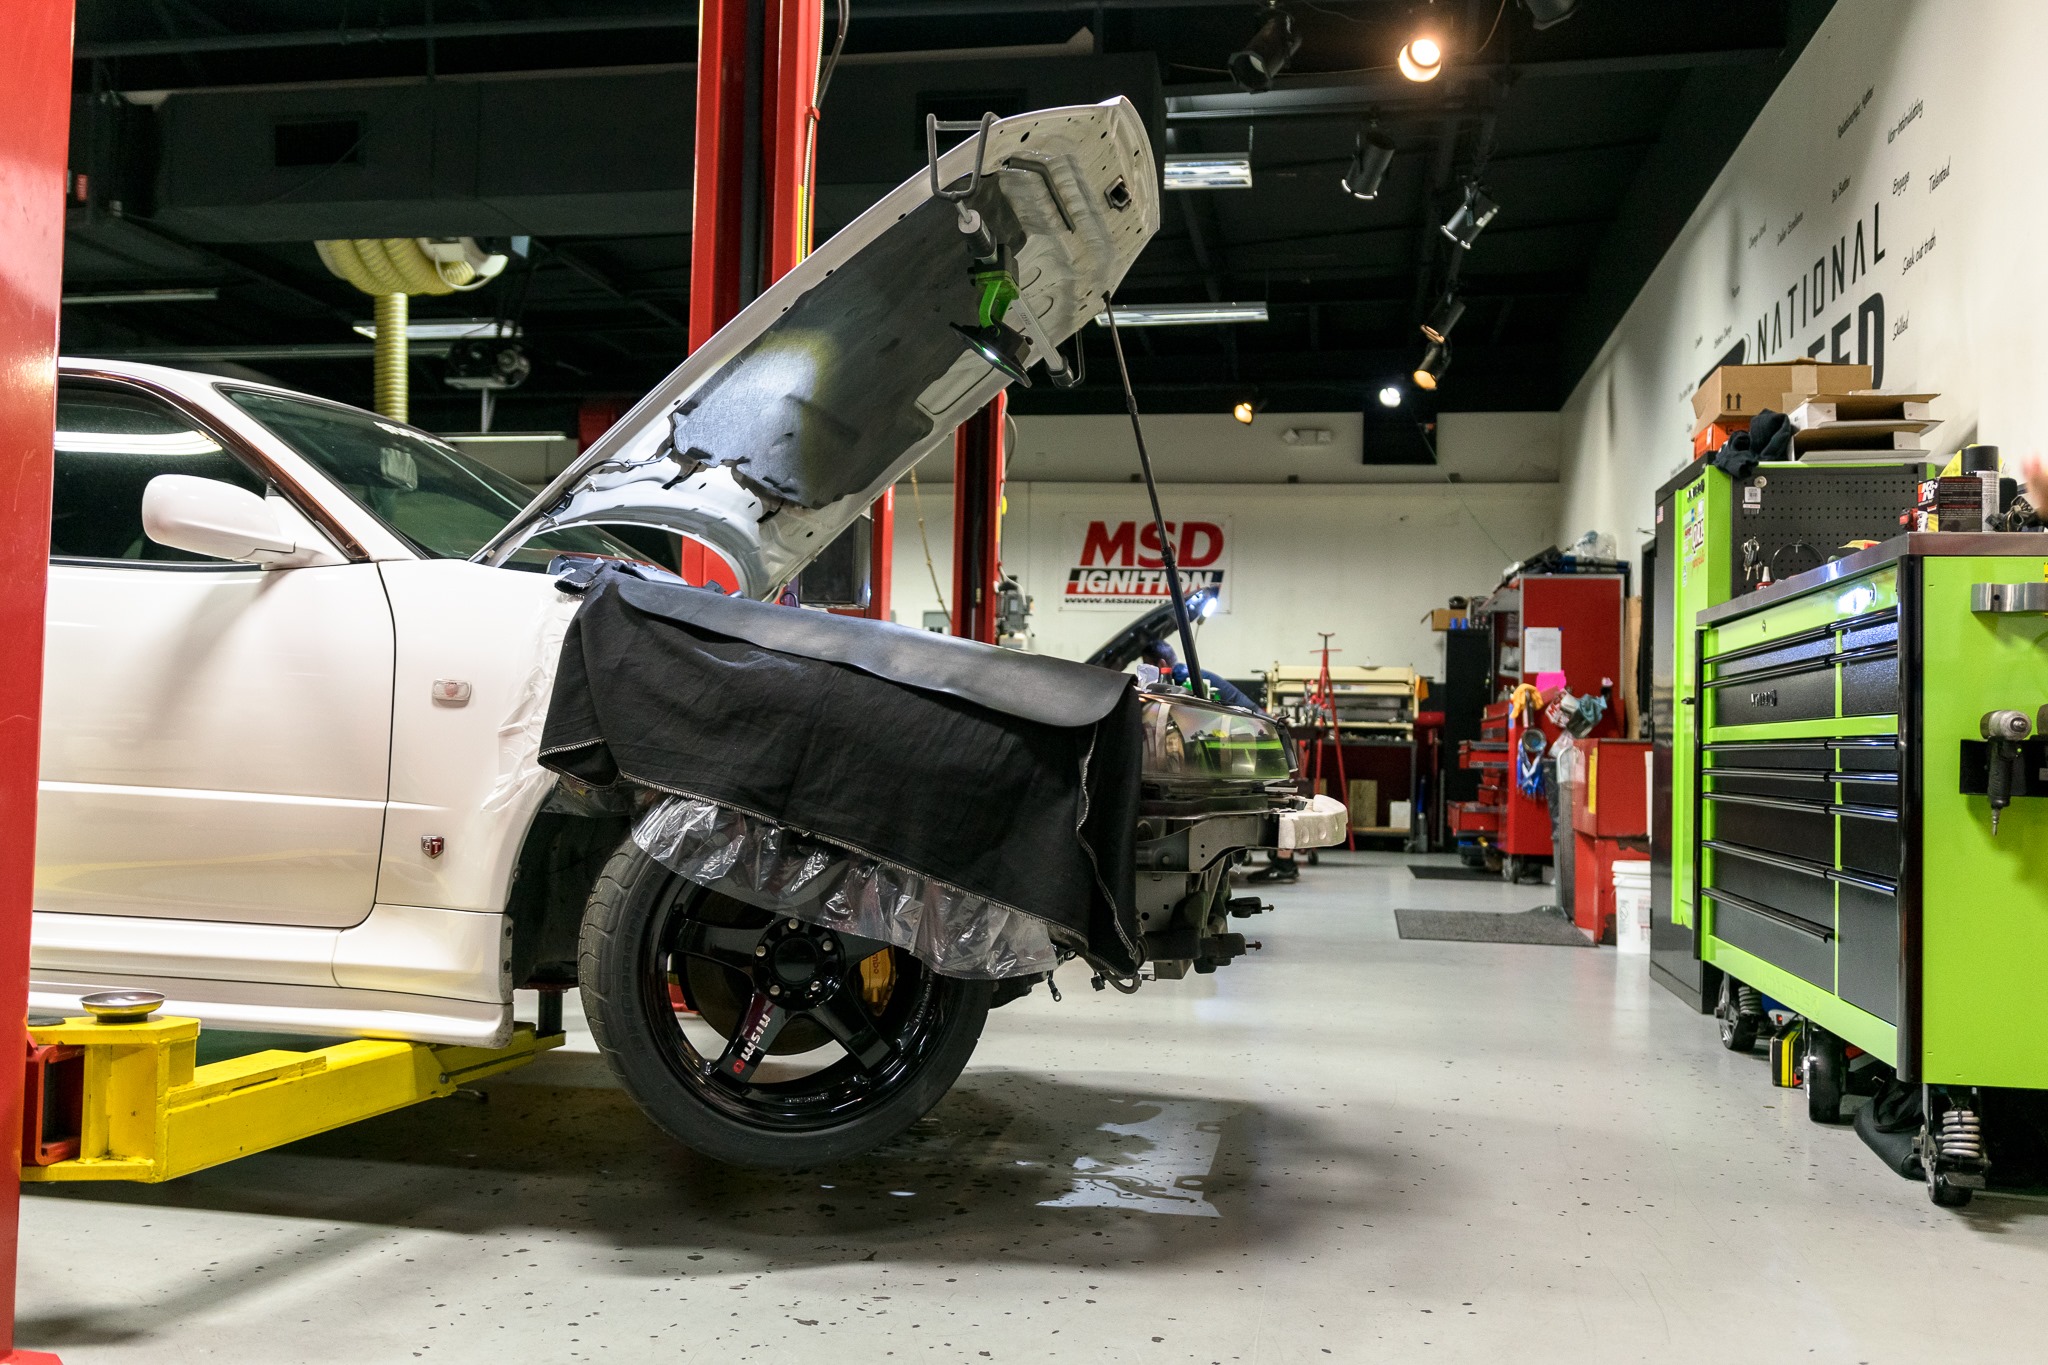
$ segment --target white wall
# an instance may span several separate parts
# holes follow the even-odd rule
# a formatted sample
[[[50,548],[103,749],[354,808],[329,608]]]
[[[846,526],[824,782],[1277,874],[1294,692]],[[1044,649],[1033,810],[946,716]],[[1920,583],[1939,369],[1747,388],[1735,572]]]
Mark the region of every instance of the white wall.
[[[1506,564],[1550,545],[1559,506],[1555,484],[1438,485],[1324,486],[1181,484],[1161,489],[1168,519],[1228,520],[1230,532],[1229,610],[1208,620],[1198,639],[1205,668],[1242,678],[1278,662],[1308,664],[1321,631],[1335,631],[1340,664],[1409,665],[1426,674],[1441,675],[1441,640],[1418,618],[1450,597],[1490,590]],[[1142,519],[1148,515],[1143,486],[1032,482],[1009,484],[1002,538],[1002,561],[1035,600],[1032,626],[1035,650],[1067,657],[1085,657],[1142,610],[1065,607],[1059,602],[1072,556],[1061,526],[1064,518]],[[897,490],[893,597],[894,619],[912,625],[937,606],[918,535],[915,503],[906,482]],[[937,577],[951,598],[951,487],[926,483],[920,474],[920,491]]]
[[[1742,338],[1750,364],[1811,353],[1873,363],[1882,338],[1883,388],[1941,393],[1932,444],[1945,451],[1978,439],[2012,450],[2039,448],[2048,435],[2043,367],[2048,355],[2041,314],[2048,297],[2048,190],[2041,173],[2048,126],[2039,65],[2048,48],[2048,5],[2039,0],[1840,0],[1767,106],[1563,409],[1564,487],[1559,536],[1591,527],[1613,532],[1629,553],[1652,521],[1654,490],[1690,458],[1690,393],[1718,359]],[[1839,290],[1833,270],[1837,249],[1845,260]]]

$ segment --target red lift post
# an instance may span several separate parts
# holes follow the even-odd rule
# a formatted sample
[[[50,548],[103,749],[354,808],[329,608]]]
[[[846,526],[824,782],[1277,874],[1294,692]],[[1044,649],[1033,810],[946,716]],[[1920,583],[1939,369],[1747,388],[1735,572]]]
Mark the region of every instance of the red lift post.
[[[817,111],[815,98],[822,46],[823,0],[704,0],[700,7],[697,130],[688,344],[693,351],[810,252],[814,217],[812,197]],[[894,495],[886,491],[871,508],[870,617],[888,618]]]
[[[955,446],[953,593],[953,634],[991,644],[995,643],[1001,508],[1004,494],[1004,432],[1007,414],[1007,394],[1000,394],[956,431]]]
[[[0,435],[0,641],[4,641],[8,665],[0,670],[0,1016],[24,1031],[0,1050],[0,1132],[21,1134],[39,753],[44,617],[51,507],[57,336],[61,283],[73,12],[72,0],[14,0],[0,57],[0,262]],[[57,1356],[14,1347],[19,1225],[19,1156],[0,1172],[0,1361],[24,1365],[57,1365]]]

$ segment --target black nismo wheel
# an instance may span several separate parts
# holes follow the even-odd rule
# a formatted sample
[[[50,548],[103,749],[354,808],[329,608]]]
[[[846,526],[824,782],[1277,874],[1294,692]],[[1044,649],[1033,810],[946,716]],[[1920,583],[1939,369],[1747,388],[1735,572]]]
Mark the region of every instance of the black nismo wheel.
[[[629,841],[614,855],[590,896],[582,929],[578,977],[592,1034],[619,1081],[653,1121],[679,1141],[721,1162],[785,1168],[829,1162],[864,1153],[899,1135],[943,1098],[970,1058],[990,1008],[991,984],[941,977],[900,949],[770,913],[704,889],[671,873]]]

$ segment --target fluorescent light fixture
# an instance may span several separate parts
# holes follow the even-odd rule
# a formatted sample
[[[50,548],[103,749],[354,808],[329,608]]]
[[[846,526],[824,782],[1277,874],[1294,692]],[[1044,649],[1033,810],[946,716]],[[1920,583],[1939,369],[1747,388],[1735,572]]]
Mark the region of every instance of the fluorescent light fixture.
[[[1252,188],[1253,181],[1250,154],[1238,154],[1168,154],[1163,159],[1163,186],[1167,190]]]
[[[173,302],[197,302],[218,300],[219,290],[215,287],[196,287],[113,291],[62,295],[63,306]]]
[[[167,433],[112,433],[67,431],[59,428],[54,434],[54,450],[65,453],[111,454],[151,457],[212,455],[220,452],[221,447],[204,434],[194,431]]]
[[[1268,322],[1268,308],[1264,302],[1162,304],[1154,305],[1117,305],[1116,319],[1118,327],[1138,327]],[[1098,325],[1108,327],[1107,313],[1098,313],[1095,319]]]
[[[408,341],[436,341],[484,338],[517,337],[522,333],[518,326],[508,323],[502,326],[494,319],[423,321],[409,322],[406,329]],[[373,320],[354,324],[352,330],[362,336],[374,340],[378,330]]]

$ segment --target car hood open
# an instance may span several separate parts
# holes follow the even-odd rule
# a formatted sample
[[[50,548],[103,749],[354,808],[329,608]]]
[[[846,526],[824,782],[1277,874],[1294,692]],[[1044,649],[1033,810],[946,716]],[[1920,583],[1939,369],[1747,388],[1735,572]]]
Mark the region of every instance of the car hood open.
[[[641,400],[475,557],[496,564],[534,536],[579,524],[637,525],[678,532],[712,545],[734,565],[745,596],[770,597],[917,461],[951,439],[955,428],[1010,381],[968,348],[951,324],[975,325],[979,298],[953,204],[934,196],[930,171],[921,169],[769,288]],[[1060,344],[1093,319],[1159,225],[1158,178],[1142,119],[1126,99],[1053,109],[1000,120],[988,131],[981,183],[968,202],[1014,255],[1015,278],[1047,341]],[[967,185],[979,140],[971,137],[939,158],[939,179],[950,189]]]

